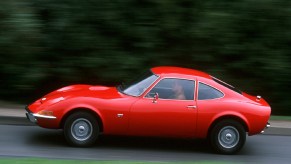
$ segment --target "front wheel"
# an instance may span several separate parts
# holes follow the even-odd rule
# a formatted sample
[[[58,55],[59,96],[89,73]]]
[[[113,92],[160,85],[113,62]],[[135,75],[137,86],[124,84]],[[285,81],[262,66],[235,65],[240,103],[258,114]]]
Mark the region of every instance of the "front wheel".
[[[245,142],[246,138],[246,132],[244,128],[240,123],[236,121],[231,119],[226,119],[228,120],[223,120],[217,123],[212,129],[209,138],[212,146],[215,150],[217,152],[223,154],[233,154],[239,151],[243,146]]]
[[[70,145],[74,146],[83,147],[92,146],[96,141],[99,133],[99,129],[97,119],[92,115],[86,112],[78,112],[71,114],[66,120],[64,126],[64,134],[67,141]]]

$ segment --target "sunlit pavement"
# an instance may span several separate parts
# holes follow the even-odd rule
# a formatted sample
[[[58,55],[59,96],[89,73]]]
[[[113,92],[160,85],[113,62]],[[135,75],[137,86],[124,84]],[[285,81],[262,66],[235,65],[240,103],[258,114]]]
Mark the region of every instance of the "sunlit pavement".
[[[26,112],[24,108],[26,107],[24,105],[23,107],[20,105],[16,106],[12,106],[0,107],[0,116],[15,117],[26,117],[25,115],[25,111]]]

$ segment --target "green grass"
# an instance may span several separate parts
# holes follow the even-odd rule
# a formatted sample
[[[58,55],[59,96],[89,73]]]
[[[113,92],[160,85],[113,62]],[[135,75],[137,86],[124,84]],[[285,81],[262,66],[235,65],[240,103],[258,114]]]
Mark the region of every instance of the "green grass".
[[[278,120],[287,121],[291,121],[291,116],[271,116],[270,120]]]
[[[206,161],[186,162],[156,162],[136,161],[101,161],[83,160],[65,160],[49,159],[45,159],[25,158],[11,158],[7,159],[3,158],[1,159],[0,157],[0,164],[224,164],[225,162],[210,161]]]

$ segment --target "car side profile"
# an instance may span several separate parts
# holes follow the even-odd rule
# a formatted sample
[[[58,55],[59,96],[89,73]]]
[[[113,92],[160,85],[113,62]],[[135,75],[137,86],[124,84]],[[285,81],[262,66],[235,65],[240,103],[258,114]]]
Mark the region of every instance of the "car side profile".
[[[233,154],[241,150],[246,140],[246,135],[250,136],[261,133],[264,129],[270,125],[268,122],[271,112],[271,108],[267,102],[259,96],[253,96],[238,90],[232,86],[204,72],[186,68],[161,66],[163,67],[154,67],[132,82],[115,87],[84,85],[73,85],[61,88],[46,95],[26,107],[28,119],[42,127],[53,129],[63,129],[65,137],[69,144],[75,146],[84,147],[93,145],[97,139],[99,135],[119,135],[134,136],[157,137],[192,138],[207,138],[213,147],[218,153],[227,154]]]

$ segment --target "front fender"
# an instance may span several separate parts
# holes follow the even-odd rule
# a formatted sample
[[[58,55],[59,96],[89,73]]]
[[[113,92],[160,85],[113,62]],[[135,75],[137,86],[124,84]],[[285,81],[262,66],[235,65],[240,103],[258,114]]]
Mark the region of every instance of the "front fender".
[[[91,100],[91,101],[86,98],[73,98],[71,99],[65,100],[61,102],[54,106],[55,109],[54,110],[58,118],[59,122],[58,121],[59,128],[62,128],[62,122],[63,124],[65,118],[71,113],[76,110],[83,109],[93,113],[101,119],[99,120],[103,122],[103,117],[97,106],[93,102],[95,101]]]

